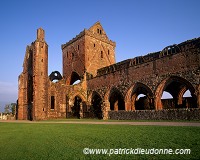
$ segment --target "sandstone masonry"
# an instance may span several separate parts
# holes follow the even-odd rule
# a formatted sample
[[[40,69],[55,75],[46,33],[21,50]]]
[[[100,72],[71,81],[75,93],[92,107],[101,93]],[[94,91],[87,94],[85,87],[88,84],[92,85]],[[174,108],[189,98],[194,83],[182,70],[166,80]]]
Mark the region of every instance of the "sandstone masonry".
[[[61,75],[58,71],[54,71],[48,76],[48,46],[45,40],[45,32],[41,27],[37,31],[37,39],[27,46],[23,66],[23,71],[19,76],[18,105],[17,118],[21,120],[38,120],[58,118],[70,118],[72,117],[83,118],[87,117],[104,119],[122,117],[121,119],[130,119],[130,117],[137,117],[137,114],[144,119],[143,115],[148,118],[147,113],[152,117],[155,112],[157,117],[160,117],[160,113],[165,113],[163,116],[173,112],[188,114],[188,109],[200,108],[200,48],[200,37],[180,43],[168,46],[161,51],[153,53],[116,63],[115,58],[115,51],[116,43],[110,40],[99,21],[88,29],[85,29],[73,39],[61,46],[63,61],[63,74]],[[161,99],[164,91],[170,93],[172,97],[171,99]],[[186,91],[190,91],[191,97],[182,97]],[[199,109],[194,111],[199,115]],[[138,112],[138,110],[143,110],[147,112]],[[183,112],[179,110],[187,110]],[[162,110],[164,112],[156,112]]]

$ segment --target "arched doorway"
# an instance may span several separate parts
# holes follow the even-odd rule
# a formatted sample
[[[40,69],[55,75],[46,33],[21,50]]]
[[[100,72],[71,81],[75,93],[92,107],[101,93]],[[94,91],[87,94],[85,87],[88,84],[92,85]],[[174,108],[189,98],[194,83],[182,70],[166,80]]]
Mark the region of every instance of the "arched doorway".
[[[116,111],[121,110],[125,110],[125,104],[123,96],[119,90],[115,88],[112,88],[110,94],[109,98],[110,106],[110,110],[114,110]]]
[[[158,87],[156,93],[156,99],[155,104],[157,108],[158,109],[185,108],[195,108],[197,107],[197,103],[195,94],[195,90],[191,83],[189,82],[185,79],[180,77],[174,76],[172,76],[162,81]],[[167,103],[162,100],[163,93],[164,93],[167,92],[172,96],[171,100]],[[184,98],[183,95],[184,95],[187,90],[189,92],[191,96],[187,98]],[[170,104],[174,104],[172,105],[168,105]],[[173,102],[171,103],[170,101],[171,101]],[[165,101],[167,101],[166,99]]]
[[[76,118],[80,118],[80,112],[82,100],[79,96],[75,96],[74,101],[74,103],[71,109],[72,112],[72,116]]]
[[[138,83],[135,84],[132,91],[131,98],[132,106],[132,110],[148,110],[155,109],[153,103],[153,94],[150,88],[144,84],[138,82]]]
[[[102,119],[102,108],[101,110],[102,104],[102,99],[100,95],[96,92],[93,92],[92,99],[91,103],[92,105],[90,109],[91,113],[93,114],[94,118]]]

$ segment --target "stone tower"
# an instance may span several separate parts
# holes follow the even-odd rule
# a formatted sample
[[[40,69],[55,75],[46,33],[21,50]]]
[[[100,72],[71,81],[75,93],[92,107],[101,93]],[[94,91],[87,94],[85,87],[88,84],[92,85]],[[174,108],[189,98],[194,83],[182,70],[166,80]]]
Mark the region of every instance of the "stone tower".
[[[37,39],[29,46],[27,46],[26,50],[26,54],[24,59],[23,68],[23,72],[20,74],[19,79],[18,103],[18,119],[24,119],[35,120],[44,119],[47,117],[48,95],[48,46],[45,41],[45,34],[43,29],[39,28],[37,31]]]
[[[48,96],[48,51],[48,46],[46,42],[45,41],[45,34],[43,29],[41,28],[40,27],[37,31],[37,38],[33,45],[34,45],[33,62],[33,109],[32,111],[33,119],[37,120],[40,119],[45,119],[47,116]]]
[[[67,80],[67,84],[73,84],[74,81],[82,79],[84,74],[86,72],[92,76],[96,76],[97,72],[97,70],[103,67],[111,65],[115,63],[115,49],[116,43],[108,39],[106,33],[100,23],[101,22],[96,22],[93,26],[88,29],[83,30],[81,33],[71,40],[65,44],[62,45],[63,59],[63,75]]]

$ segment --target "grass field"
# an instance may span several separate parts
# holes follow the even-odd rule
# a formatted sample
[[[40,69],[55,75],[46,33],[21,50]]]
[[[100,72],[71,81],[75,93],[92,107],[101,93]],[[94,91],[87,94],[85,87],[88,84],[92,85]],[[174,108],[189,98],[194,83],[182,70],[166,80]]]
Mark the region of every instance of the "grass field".
[[[42,159],[46,160],[75,159],[137,159],[200,159],[200,127],[182,127],[140,126],[118,125],[101,125],[79,124],[60,124],[38,123],[32,123],[28,124],[22,123],[0,123],[0,159],[5,160],[15,160],[13,159],[22,160],[38,160]],[[125,148],[142,148],[147,149],[156,148],[161,149],[165,148],[178,149],[184,148],[191,149],[191,154],[189,155],[138,155],[105,155],[101,154],[97,155],[83,155],[83,148],[89,148],[93,149],[98,148],[112,149]]]

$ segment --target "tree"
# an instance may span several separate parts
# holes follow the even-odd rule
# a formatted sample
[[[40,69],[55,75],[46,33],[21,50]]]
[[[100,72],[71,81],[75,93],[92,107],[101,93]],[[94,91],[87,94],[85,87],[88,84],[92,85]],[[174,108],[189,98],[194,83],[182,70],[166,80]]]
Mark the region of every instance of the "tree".
[[[10,105],[8,104],[6,104],[4,108],[4,112],[5,114],[9,114],[10,112]]]
[[[4,113],[7,114],[8,114],[12,113],[14,116],[16,108],[16,103],[12,103],[10,104],[6,104],[4,109]]]
[[[13,115],[15,114],[16,110],[16,103],[11,103],[11,111]]]

